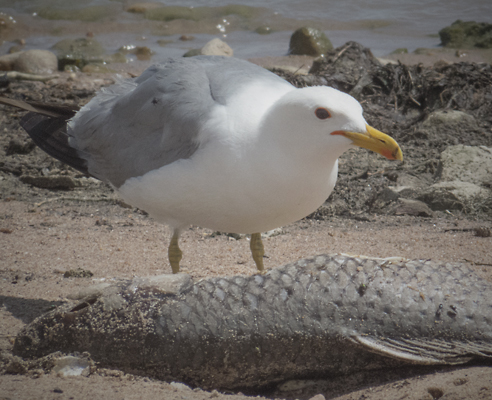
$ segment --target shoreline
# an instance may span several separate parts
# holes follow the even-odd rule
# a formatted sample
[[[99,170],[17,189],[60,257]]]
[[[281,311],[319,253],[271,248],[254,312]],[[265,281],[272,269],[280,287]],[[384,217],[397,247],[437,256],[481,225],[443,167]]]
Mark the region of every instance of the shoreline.
[[[408,31],[410,37],[405,37],[403,31],[395,35],[394,29],[399,24],[395,21],[373,20],[362,20],[349,22],[339,21],[312,21],[292,18],[276,14],[272,10],[257,8],[263,12],[258,18],[244,19],[232,15],[222,29],[215,17],[196,21],[177,19],[165,22],[145,19],[138,13],[129,13],[120,8],[115,16],[108,16],[96,21],[67,20],[57,19],[51,20],[24,13],[14,13],[11,21],[8,14],[0,14],[4,24],[0,32],[0,53],[5,54],[13,47],[23,50],[32,49],[50,50],[52,45],[66,38],[72,39],[90,37],[101,42],[107,55],[113,54],[125,46],[146,46],[153,54],[151,63],[170,57],[180,57],[190,49],[199,48],[212,39],[217,37],[229,44],[238,58],[253,59],[287,57],[290,37],[294,30],[302,26],[311,26],[323,30],[336,48],[349,41],[355,41],[371,49],[377,57],[387,60],[400,61],[406,64],[422,63],[429,65],[442,59],[448,62],[492,62],[492,50],[468,49],[454,49],[441,47],[437,32],[445,26],[436,26],[433,35],[417,36],[414,27]],[[272,34],[257,34],[254,29],[263,24],[270,26]],[[408,48],[408,54],[393,54],[398,48]],[[130,64],[136,62],[136,57],[128,56]],[[181,40],[182,36],[188,37],[192,40]]]

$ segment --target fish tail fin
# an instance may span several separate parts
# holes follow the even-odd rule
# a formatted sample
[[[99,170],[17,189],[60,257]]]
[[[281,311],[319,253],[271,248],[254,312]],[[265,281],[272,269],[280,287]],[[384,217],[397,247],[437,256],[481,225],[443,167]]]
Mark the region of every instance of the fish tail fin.
[[[353,335],[350,339],[376,353],[417,364],[435,365],[442,364],[447,364],[451,365],[462,364],[477,358],[492,360],[492,343],[476,341],[437,339],[409,339],[401,338],[397,339],[381,338],[368,335]]]

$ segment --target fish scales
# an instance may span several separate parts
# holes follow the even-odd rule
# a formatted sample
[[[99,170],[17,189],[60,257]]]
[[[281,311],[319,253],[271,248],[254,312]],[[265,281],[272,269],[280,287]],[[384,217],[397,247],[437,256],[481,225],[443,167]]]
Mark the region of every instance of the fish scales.
[[[71,352],[87,352],[102,365],[167,380],[178,380],[194,386],[228,389],[258,387],[290,379],[352,373],[363,370],[416,364],[459,364],[473,359],[492,361],[492,284],[481,279],[468,266],[457,264],[440,264],[427,260],[370,259],[335,255],[321,255],[273,269],[262,275],[208,278],[194,282],[188,275],[169,275],[120,281],[109,287],[97,288],[78,304],[66,304],[35,320],[18,335],[14,347],[15,354],[27,357],[40,357],[56,351]]]

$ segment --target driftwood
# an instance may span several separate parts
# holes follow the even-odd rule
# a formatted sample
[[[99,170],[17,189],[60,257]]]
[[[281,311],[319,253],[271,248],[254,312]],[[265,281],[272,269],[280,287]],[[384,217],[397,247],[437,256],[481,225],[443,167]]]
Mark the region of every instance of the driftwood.
[[[36,74],[24,73],[16,71],[9,71],[4,73],[3,73],[2,77],[4,78],[2,79],[13,80],[21,80],[38,81],[45,82],[59,77],[59,75],[40,75]]]

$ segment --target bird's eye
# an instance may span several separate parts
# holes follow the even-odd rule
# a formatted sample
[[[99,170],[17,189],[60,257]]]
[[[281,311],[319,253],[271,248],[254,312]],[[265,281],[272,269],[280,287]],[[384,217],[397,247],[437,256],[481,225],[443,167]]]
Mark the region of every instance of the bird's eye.
[[[316,117],[322,120],[324,120],[330,118],[331,116],[330,112],[325,108],[320,107],[315,110],[315,113]]]

